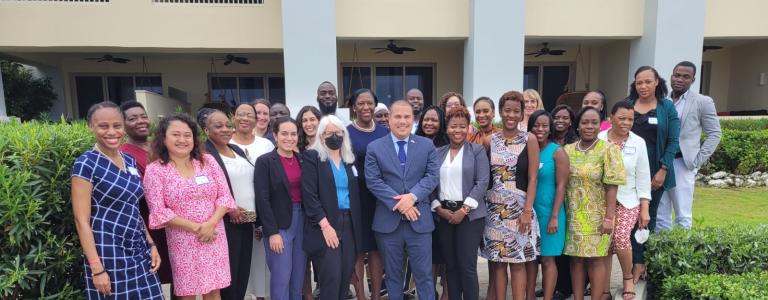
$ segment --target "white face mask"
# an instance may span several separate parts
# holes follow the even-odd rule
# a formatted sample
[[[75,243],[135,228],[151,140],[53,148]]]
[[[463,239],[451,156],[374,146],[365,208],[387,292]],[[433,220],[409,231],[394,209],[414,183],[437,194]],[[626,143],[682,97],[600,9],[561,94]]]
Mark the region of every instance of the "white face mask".
[[[650,231],[647,229],[638,229],[635,233],[634,237],[635,237],[636,242],[640,244],[643,244],[648,240]]]

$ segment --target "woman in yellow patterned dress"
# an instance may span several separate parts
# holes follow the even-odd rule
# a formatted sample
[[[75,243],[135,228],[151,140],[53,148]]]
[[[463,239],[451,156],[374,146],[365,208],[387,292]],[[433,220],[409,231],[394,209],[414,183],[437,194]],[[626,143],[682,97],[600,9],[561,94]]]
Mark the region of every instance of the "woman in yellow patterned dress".
[[[564,146],[570,160],[570,173],[566,197],[567,227],[566,242],[564,254],[571,257],[571,277],[574,299],[583,299],[584,291],[585,268],[589,276],[593,291],[603,291],[606,273],[605,267],[598,258],[607,256],[614,224],[614,217],[618,185],[625,184],[625,174],[621,152],[617,146],[597,138],[600,126],[600,113],[592,107],[585,107],[578,115],[576,121],[579,138],[575,143]],[[602,299],[594,294],[592,299]]]

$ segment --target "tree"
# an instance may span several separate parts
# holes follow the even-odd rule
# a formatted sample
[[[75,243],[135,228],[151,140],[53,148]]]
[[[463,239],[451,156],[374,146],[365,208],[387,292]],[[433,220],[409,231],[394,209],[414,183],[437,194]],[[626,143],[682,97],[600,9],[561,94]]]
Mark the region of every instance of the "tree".
[[[2,74],[7,113],[11,116],[15,116],[25,120],[35,119],[48,112],[57,96],[52,87],[50,78],[35,78],[30,70],[20,63],[9,61],[0,61],[0,70]]]

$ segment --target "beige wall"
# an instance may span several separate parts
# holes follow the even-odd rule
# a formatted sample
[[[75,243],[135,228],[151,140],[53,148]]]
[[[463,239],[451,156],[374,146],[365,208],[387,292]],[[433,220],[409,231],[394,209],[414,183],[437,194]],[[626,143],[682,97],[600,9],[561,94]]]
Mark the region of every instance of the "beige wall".
[[[722,49],[713,51],[707,51],[703,53],[703,61],[711,63],[709,96],[713,98],[717,111],[729,111],[729,98],[731,79],[731,68],[732,52],[730,47],[726,47]],[[697,78],[697,80],[701,80],[701,78]]]
[[[447,91],[462,91],[463,65],[463,41],[412,41],[404,42],[403,46],[413,47],[417,51],[399,55],[387,53],[378,54],[374,54],[374,51],[369,50],[370,47],[382,47],[383,41],[376,42],[372,41],[357,41],[358,53],[357,62],[362,63],[417,63],[434,64],[436,77],[435,80],[435,99]],[[354,42],[350,41],[339,42],[338,53],[338,60],[339,64],[350,63],[356,62],[353,57],[354,47]],[[341,70],[338,75],[341,76]]]
[[[539,37],[543,36],[562,37],[638,37],[642,35],[642,29],[644,6],[644,1],[588,0],[537,0],[533,1],[526,1],[526,12],[525,29],[527,37]]]
[[[336,11],[337,37],[343,38],[467,38],[469,33],[469,0],[373,0],[336,0]]]
[[[185,112],[190,112],[189,104],[178,100],[150,92],[141,90],[135,91],[136,97],[136,101],[144,105],[146,111],[152,122],[157,122],[161,118],[175,112],[180,107]]]
[[[768,1],[762,0],[707,0],[704,35],[706,38],[723,37],[768,37],[768,19],[765,14],[768,12]]]
[[[604,92],[608,98],[608,102],[609,106],[618,101],[625,98],[628,94],[628,89],[629,79],[627,75],[629,72],[629,53],[630,41],[617,41],[605,45],[596,50],[599,56],[600,63],[598,69],[600,81],[596,87]]]
[[[745,110],[768,109],[768,84],[761,86],[758,83],[760,73],[765,73],[768,77],[768,41],[760,41],[738,46],[732,49],[729,96],[728,101],[728,110]]]
[[[210,58],[202,56],[197,57],[175,58],[166,55],[156,58],[148,57],[148,67],[150,73],[161,74],[164,92],[167,93],[167,87],[172,86],[188,93],[188,100],[193,111],[206,102],[205,94],[209,92],[208,75],[210,71]],[[112,63],[98,63],[91,61],[86,61],[79,57],[65,57],[60,60],[61,69],[64,75],[67,112],[68,116],[77,116],[74,92],[73,74],[81,73],[141,73],[140,65],[133,63],[123,65]],[[283,74],[282,59],[280,55],[272,54],[262,58],[250,58],[251,65],[242,65],[234,63],[228,66],[223,66],[221,61],[216,62],[216,73],[258,73]]]
[[[167,52],[177,52],[181,49],[243,49],[250,52],[256,49],[282,49],[281,1],[267,0],[264,5],[252,6],[221,6],[178,4],[153,4],[151,0],[112,0],[108,3],[66,3],[23,1],[0,1],[0,47],[76,47],[77,51],[91,47],[142,48],[163,48]],[[60,48],[66,52],[72,49]]]

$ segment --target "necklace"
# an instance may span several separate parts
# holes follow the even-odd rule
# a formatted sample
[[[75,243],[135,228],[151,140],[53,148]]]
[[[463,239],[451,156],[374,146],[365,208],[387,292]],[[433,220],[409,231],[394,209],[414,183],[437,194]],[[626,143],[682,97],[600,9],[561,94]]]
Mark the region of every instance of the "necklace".
[[[98,145],[99,144],[95,144],[93,149],[106,157],[116,166],[121,170],[125,168],[125,161],[120,151],[118,149],[118,155],[121,164],[117,164],[113,158],[108,155],[103,151],[102,151]]]
[[[615,131],[614,133],[613,129],[610,129],[607,134],[607,137],[610,142],[618,146],[619,146],[620,149],[623,149],[629,136],[624,137],[614,138],[611,137],[613,133],[615,136]]]
[[[582,148],[581,145],[582,140],[580,138],[575,148],[580,151],[582,152],[586,152],[590,150],[595,146],[599,139],[595,138],[591,145],[585,149]]]
[[[354,120],[352,123],[355,128],[361,131],[366,132],[371,132],[375,131],[375,126],[377,125],[372,120],[370,128],[365,128],[361,126],[358,124],[358,120]]]

